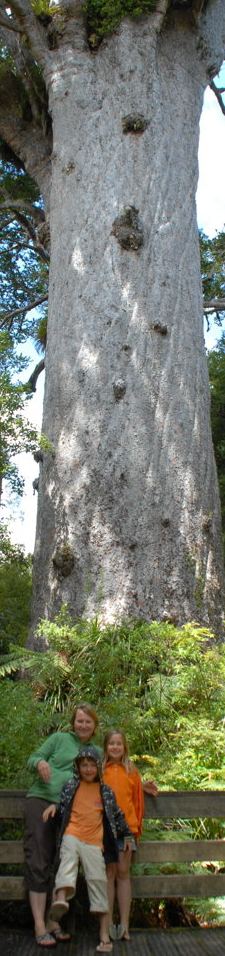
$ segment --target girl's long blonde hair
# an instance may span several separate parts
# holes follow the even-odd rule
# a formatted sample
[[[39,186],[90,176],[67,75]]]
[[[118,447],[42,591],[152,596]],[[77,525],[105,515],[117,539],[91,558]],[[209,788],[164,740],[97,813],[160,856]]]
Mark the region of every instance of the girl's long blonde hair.
[[[129,759],[128,743],[124,732],[119,728],[113,728],[106,733],[104,739],[104,743],[103,770],[107,764],[110,760],[107,753],[108,749],[108,745],[112,737],[117,733],[122,739],[124,749],[124,753],[122,759],[121,757],[121,762],[128,772],[132,769],[132,765]]]

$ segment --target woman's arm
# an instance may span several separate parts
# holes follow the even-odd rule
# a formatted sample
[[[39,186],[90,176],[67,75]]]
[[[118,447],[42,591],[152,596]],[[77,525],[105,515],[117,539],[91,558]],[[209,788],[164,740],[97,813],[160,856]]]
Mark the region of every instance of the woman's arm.
[[[57,808],[58,809],[56,804],[50,804],[44,811],[42,815],[44,823],[45,822],[49,822],[47,821],[51,818],[54,818],[57,812]]]
[[[49,758],[51,757],[55,750],[59,734],[56,733],[51,735],[45,740],[43,742],[37,750],[33,752],[29,758],[27,763],[28,769],[32,770],[36,770],[44,781],[45,782],[49,781],[51,772],[48,763]]]

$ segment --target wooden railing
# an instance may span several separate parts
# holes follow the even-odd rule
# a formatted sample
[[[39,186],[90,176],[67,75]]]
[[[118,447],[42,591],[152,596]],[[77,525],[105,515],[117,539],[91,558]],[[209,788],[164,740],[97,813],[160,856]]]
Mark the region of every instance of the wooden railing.
[[[132,893],[134,898],[165,898],[186,896],[193,897],[225,896],[225,873],[207,873],[200,874],[191,873],[183,874],[138,875],[132,877]],[[181,820],[199,818],[225,818],[225,791],[188,791],[167,792],[163,791],[155,798],[145,796],[145,818],[150,819],[177,819]],[[141,863],[144,869],[148,863],[160,864],[171,863],[181,864],[197,861],[225,861],[225,840],[220,840],[156,841],[141,842],[135,857],[135,863]],[[23,876],[5,875],[1,872],[5,865],[23,864],[23,840],[0,840],[0,899],[23,899],[25,894]],[[22,820],[24,812],[25,795],[24,791],[0,791],[0,820]]]

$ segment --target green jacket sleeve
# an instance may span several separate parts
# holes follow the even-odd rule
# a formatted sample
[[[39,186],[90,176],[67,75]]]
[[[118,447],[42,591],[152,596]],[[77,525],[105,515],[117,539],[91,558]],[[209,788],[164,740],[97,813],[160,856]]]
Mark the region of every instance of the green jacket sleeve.
[[[40,760],[44,760],[48,761],[55,749],[56,743],[58,737],[57,733],[51,735],[45,740],[43,742],[40,746],[36,751],[32,753],[28,760],[27,766],[29,770],[35,770],[37,765]]]

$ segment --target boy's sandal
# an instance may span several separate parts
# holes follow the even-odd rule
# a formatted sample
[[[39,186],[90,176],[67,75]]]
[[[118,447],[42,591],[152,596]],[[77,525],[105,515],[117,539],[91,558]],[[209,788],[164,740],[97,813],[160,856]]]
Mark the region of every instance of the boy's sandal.
[[[52,934],[48,932],[45,933],[37,936],[35,938],[37,945],[38,945],[43,948],[52,948],[56,946],[56,940]]]
[[[108,941],[107,942],[103,941],[102,941],[97,945],[96,950],[96,952],[105,953],[111,953],[113,949],[113,947],[112,942]]]
[[[55,900],[52,904],[50,910],[50,918],[56,920],[60,919],[63,915],[67,913],[69,909],[69,904],[67,901],[61,900]]]

